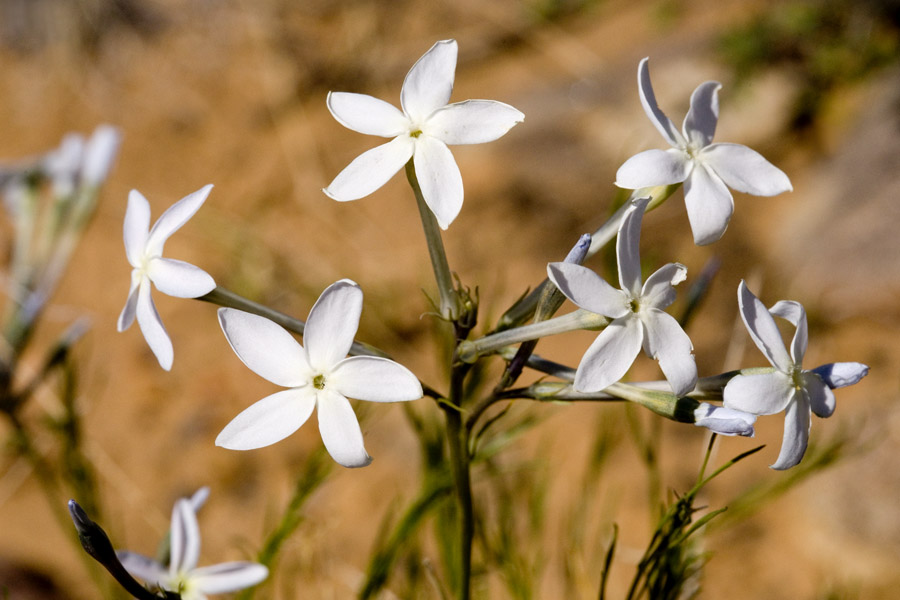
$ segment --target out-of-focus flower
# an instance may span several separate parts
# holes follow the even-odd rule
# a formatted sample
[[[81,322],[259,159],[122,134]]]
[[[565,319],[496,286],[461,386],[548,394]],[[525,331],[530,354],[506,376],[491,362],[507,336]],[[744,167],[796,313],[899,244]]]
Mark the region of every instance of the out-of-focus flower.
[[[835,408],[835,397],[831,389],[854,384],[867,374],[868,366],[858,363],[837,363],[827,364],[812,370],[803,370],[801,365],[808,343],[806,312],[799,303],[791,301],[779,301],[769,311],[742,281],[738,289],[738,298],[741,316],[754,342],[774,368],[773,372],[735,376],[724,388],[724,406],[756,415],[767,415],[785,411],[785,423],[782,447],[777,461],[770,468],[781,470],[796,466],[801,460],[807,447],[812,413],[824,418],[830,417]],[[789,354],[772,315],[786,319],[796,328]]]
[[[457,57],[457,42],[451,39],[438,42],[416,62],[407,75],[401,90],[402,112],[390,104],[367,95],[330,91],[327,100],[328,108],[337,121],[348,128],[361,133],[394,139],[364,153],[351,162],[323,191],[337,201],[351,201],[367,196],[382,186],[412,158],[424,200],[434,214],[441,228],[446,229],[459,213],[463,202],[463,183],[458,167],[447,145],[484,143],[495,140],[524,119],[524,114],[507,104],[490,100],[471,100],[448,104],[453,87]]]
[[[695,425],[705,427],[718,434],[730,436],[738,435],[752,438],[755,434],[753,425],[757,417],[751,414],[723,406],[717,406],[704,402],[694,410]]]
[[[219,320],[228,342],[247,367],[271,382],[289,388],[266,397],[247,408],[226,426],[216,439],[216,444],[229,449],[248,450],[270,445],[283,439],[298,429],[316,408],[320,433],[326,448],[335,461],[346,467],[367,466],[372,460],[365,450],[361,429],[347,397],[378,402],[410,401],[420,398],[423,392],[420,382],[408,369],[390,359],[368,356],[347,357],[359,324],[363,295],[359,286],[346,278],[334,283],[324,291],[311,310],[304,330],[304,346],[300,345],[287,331],[266,318],[230,308],[219,308]]]
[[[658,106],[650,81],[647,57],[639,63],[638,80],[641,103],[647,115],[672,148],[668,150],[648,150],[631,157],[616,172],[616,185],[630,189],[666,185],[684,182],[686,207],[696,245],[705,245],[716,241],[724,234],[734,209],[733,198],[728,188],[758,196],[772,196],[793,189],[787,176],[758,153],[744,145],[712,142],[718,119],[718,91],[722,85],[717,82],[707,81],[698,86],[691,96],[690,107],[680,132]]]
[[[124,223],[124,242],[127,258],[132,267],[131,284],[128,298],[118,320],[118,331],[124,331],[132,324],[136,316],[143,335],[163,369],[170,370],[173,362],[173,349],[171,341],[162,323],[151,296],[151,282],[164,294],[184,298],[194,298],[202,296],[213,290],[216,285],[212,277],[200,268],[185,262],[162,257],[164,245],[168,238],[191,218],[205,201],[213,186],[207,185],[177,202],[164,212],[150,230],[150,205],[142,194],[136,190],[130,191]]]
[[[586,392],[600,391],[621,379],[627,372],[642,347],[649,356],[657,360],[674,393],[680,396],[686,394],[696,385],[697,373],[691,341],[676,320],[662,310],[675,302],[674,286],[686,278],[686,267],[677,263],[669,263],[653,273],[642,286],[639,251],[640,230],[644,211],[649,199],[642,198],[634,201],[626,211],[619,229],[617,241],[618,272],[621,289],[615,289],[590,269],[576,264],[561,262],[548,264],[548,276],[566,297],[582,309],[614,319],[600,334],[584,355],[576,372],[574,386],[577,391]]]
[[[190,499],[182,498],[177,500],[173,509],[169,544],[169,563],[166,567],[155,560],[126,550],[117,552],[117,557],[128,572],[150,584],[167,591],[180,593],[182,600],[207,600],[207,594],[221,594],[235,591],[256,585],[268,577],[268,570],[264,565],[247,561],[230,562],[206,567],[197,567],[201,542],[196,512],[208,493],[204,487]]]

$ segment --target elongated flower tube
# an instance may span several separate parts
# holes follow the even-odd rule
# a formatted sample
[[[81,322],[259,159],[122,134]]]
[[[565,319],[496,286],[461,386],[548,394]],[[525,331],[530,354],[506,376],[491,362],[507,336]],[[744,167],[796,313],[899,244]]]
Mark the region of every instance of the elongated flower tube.
[[[219,308],[219,321],[231,347],[247,367],[269,381],[290,389],[274,393],[247,408],[228,424],[216,439],[216,445],[235,450],[248,450],[270,445],[292,434],[317,410],[320,434],[329,454],[344,467],[363,467],[372,461],[365,449],[361,429],[347,397],[377,402],[410,401],[424,395],[420,382],[408,369],[389,359],[370,356],[346,357],[357,330],[362,308],[363,291],[353,282],[346,279],[334,283],[325,290],[310,311],[304,334],[304,346],[299,345],[288,332],[268,319],[231,308]]]
[[[390,104],[367,95],[341,92],[329,92],[327,99],[328,108],[337,121],[348,128],[361,133],[393,139],[364,153],[351,162],[323,191],[337,201],[349,201],[365,197],[381,187],[411,159],[426,204],[434,214],[441,228],[446,230],[460,211],[463,201],[463,183],[459,169],[447,145],[485,143],[501,137],[515,125],[523,121],[524,115],[512,106],[492,100],[468,100],[448,105],[453,87],[458,50],[456,41],[451,39],[438,42],[416,62],[405,78],[401,91],[402,112]]]
[[[124,241],[127,258],[132,267],[131,284],[127,301],[119,317],[117,327],[120,332],[128,329],[136,318],[145,339],[164,370],[171,370],[174,355],[172,343],[160,318],[151,296],[151,282],[164,294],[184,298],[195,298],[207,294],[216,287],[213,278],[203,270],[186,262],[162,257],[165,242],[192,217],[205,201],[213,186],[207,185],[172,205],[149,230],[150,207],[148,202],[138,190],[130,191],[124,223]]]
[[[823,418],[829,417],[835,409],[835,397],[831,389],[855,384],[867,374],[868,366],[858,363],[834,363],[824,365],[812,370],[803,370],[802,363],[808,344],[807,321],[804,308],[799,303],[791,301],[779,301],[769,311],[742,281],[738,289],[738,299],[741,316],[753,341],[774,368],[774,372],[734,376],[723,391],[725,407],[756,415],[767,415],[785,411],[785,424],[782,446],[778,459],[770,468],[782,470],[795,466],[801,461],[808,444],[812,413]],[[796,328],[788,353],[773,316],[784,318]]]
[[[697,373],[691,341],[676,320],[663,310],[675,301],[674,286],[686,278],[686,266],[676,263],[667,264],[654,273],[642,285],[639,252],[640,230],[647,197],[633,201],[626,211],[619,229],[617,241],[618,272],[621,289],[615,289],[590,269],[579,265],[562,262],[548,264],[548,276],[564,295],[582,309],[614,319],[600,334],[584,355],[576,372],[574,387],[579,392],[597,392],[620,380],[627,372],[642,347],[647,355],[657,360],[674,393],[679,396],[687,394],[696,385]]]
[[[616,172],[616,185],[629,190],[684,182],[686,207],[695,243],[701,245],[713,243],[724,234],[734,210],[733,198],[728,188],[758,196],[773,196],[793,189],[787,176],[758,153],[744,145],[712,142],[718,119],[718,91],[722,86],[716,81],[707,81],[697,87],[691,96],[690,107],[680,132],[658,106],[650,81],[647,57],[639,63],[638,80],[641,103],[649,119],[672,147],[668,150],[647,150],[628,159]]]
[[[160,589],[180,594],[182,600],[207,600],[207,594],[221,594],[239,590],[258,584],[268,576],[268,570],[264,565],[247,561],[229,562],[206,567],[197,567],[201,541],[196,511],[205,499],[205,492],[200,499],[196,493],[192,499],[182,498],[177,500],[173,509],[170,536],[169,565],[163,565],[153,559],[128,551],[117,551],[117,558],[129,573]]]

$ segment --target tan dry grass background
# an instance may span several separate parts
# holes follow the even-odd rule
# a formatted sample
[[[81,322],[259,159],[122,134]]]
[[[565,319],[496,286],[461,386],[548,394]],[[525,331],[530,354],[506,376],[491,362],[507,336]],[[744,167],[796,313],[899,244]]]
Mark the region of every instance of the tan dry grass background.
[[[900,581],[898,334],[899,79],[895,70],[870,79],[829,100],[826,135],[817,148],[799,144],[784,132],[793,83],[790,72],[769,72],[736,91],[712,46],[718,32],[768,5],[753,1],[608,2],[558,23],[536,22],[528,4],[509,1],[405,2],[190,2],[163,0],[145,4],[155,25],[140,34],[120,24],[103,28],[103,39],[89,53],[78,49],[72,34],[73,12],[41,23],[49,43],[33,52],[0,51],[0,157],[15,157],[51,148],[69,130],[89,131],[101,121],[121,126],[125,137],[120,159],[40,337],[48,341],[76,315],[88,313],[94,325],[80,349],[88,453],[99,468],[109,522],[119,545],[151,555],[167,526],[172,499],[209,484],[213,494],[201,517],[205,565],[250,555],[287,500],[298,463],[322,441],[310,424],[286,441],[252,453],[234,453],[212,446],[216,434],[235,414],[273,388],[243,367],[225,344],[211,306],[158,296],[157,302],[176,349],[172,373],[160,370],[136,329],[117,335],[114,322],[126,296],[128,271],[120,235],[128,189],[139,188],[152,203],[154,218],[169,204],[206,183],[217,184],[201,212],[167,244],[167,254],[200,265],[225,285],[303,318],[319,291],[339,277],[354,278],[366,292],[361,338],[376,342],[429,381],[440,381],[420,288],[433,289],[416,211],[400,177],[358,203],[337,204],[319,191],[355,156],[378,142],[343,129],[325,110],[327,89],[369,93],[397,104],[403,74],[434,41],[454,36],[461,46],[454,99],[489,98],[506,101],[526,113],[526,121],[497,143],[456,149],[466,188],[466,204],[445,239],[452,267],[485,298],[482,315],[495,317],[582,233],[603,222],[617,165],[636,151],[663,145],[638,104],[634,73],[639,58],[649,54],[659,102],[680,123],[691,89],[707,78],[725,82],[718,140],[745,143],[761,151],[790,175],[796,191],[774,199],[737,196],[735,220],[721,242],[702,249],[691,245],[680,193],[647,220],[641,252],[659,263],[680,260],[695,274],[713,253],[724,262],[703,315],[691,330],[702,374],[720,371],[732,337],[737,282],[749,276],[767,304],[784,297],[804,302],[812,318],[807,366],[853,359],[873,367],[863,384],[839,392],[835,417],[813,422],[813,440],[853,424],[870,449],[795,489],[736,527],[712,535],[703,543],[715,554],[706,573],[704,598],[819,598],[831,592],[862,598],[892,598]],[[376,407],[365,425],[367,448],[376,461],[363,471],[339,471],[312,499],[269,592],[281,598],[352,598],[384,509],[416,488],[416,449],[396,408]],[[0,465],[0,560],[49,573],[72,599],[94,597],[78,559],[23,465],[7,458]],[[562,598],[560,567],[567,543],[562,518],[599,422],[623,419],[620,407],[546,406],[546,422],[512,450],[523,457],[541,454],[552,477],[545,574],[535,597]],[[648,536],[645,482],[627,443],[603,476],[602,503],[588,525],[601,549],[615,520],[623,536],[610,593],[619,597]],[[760,419],[757,440],[769,446],[718,482],[705,500],[717,508],[749,485],[784,477],[765,468],[776,457],[782,426],[778,416]],[[664,425],[664,487],[684,491],[696,472],[704,441],[701,430]],[[587,335],[542,341],[540,353],[574,365],[591,338]],[[755,445],[743,440],[722,440],[719,461]],[[584,566],[583,597],[594,596],[599,564]],[[765,363],[740,330],[747,366]],[[655,367],[641,359],[636,376],[657,377]]]

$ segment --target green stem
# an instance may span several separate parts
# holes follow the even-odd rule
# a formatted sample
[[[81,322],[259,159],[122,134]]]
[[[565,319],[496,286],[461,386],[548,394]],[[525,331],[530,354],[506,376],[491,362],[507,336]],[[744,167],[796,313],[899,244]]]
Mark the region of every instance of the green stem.
[[[474,512],[471,488],[470,471],[470,456],[468,446],[468,429],[464,426],[461,406],[463,381],[469,365],[456,364],[451,377],[450,402],[453,406],[445,408],[448,444],[459,511],[459,522],[460,562],[459,581],[457,587],[459,600],[468,600],[470,596],[472,552],[472,545],[474,534]]]
[[[447,259],[441,236],[440,228],[434,215],[426,203],[416,176],[413,158],[406,163],[406,175],[416,198],[431,261],[438,289],[440,300],[439,312],[442,317],[454,322],[459,316],[459,307],[451,273]]]
[[[606,317],[581,309],[572,312],[552,319],[498,332],[472,341],[466,340],[460,344],[458,352],[460,360],[470,363],[475,361],[478,356],[491,353],[513,344],[529,341],[548,336],[581,329],[597,329],[605,326],[610,322]]]

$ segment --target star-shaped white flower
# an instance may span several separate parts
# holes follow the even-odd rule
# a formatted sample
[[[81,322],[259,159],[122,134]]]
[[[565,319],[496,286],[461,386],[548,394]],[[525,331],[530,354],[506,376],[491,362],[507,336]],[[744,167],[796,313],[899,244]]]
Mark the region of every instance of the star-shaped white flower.
[[[180,593],[182,600],[207,600],[207,594],[221,594],[235,591],[256,585],[268,577],[268,570],[264,565],[247,561],[230,562],[206,567],[197,567],[201,543],[199,529],[195,512],[202,502],[198,502],[196,493],[193,499],[178,499],[173,509],[170,533],[169,566],[165,566],[154,560],[139,554],[126,551],[117,551],[117,557],[128,572],[150,584],[167,591]]]
[[[162,323],[151,296],[151,281],[160,292],[172,296],[186,298],[200,297],[212,291],[216,285],[212,277],[200,268],[185,262],[162,257],[164,245],[168,238],[191,218],[205,201],[213,186],[207,185],[177,202],[161,215],[150,230],[150,205],[141,193],[136,190],[130,191],[124,223],[124,242],[127,258],[132,267],[131,284],[128,298],[118,320],[118,330],[123,331],[132,325],[136,315],[142,334],[164,370],[170,370],[173,362],[173,349],[171,341]]]
[[[648,58],[644,58],[639,64],[638,77],[641,103],[647,115],[672,148],[668,150],[648,150],[631,157],[616,172],[616,185],[627,189],[636,189],[684,182],[686,208],[696,244],[703,245],[717,241],[724,234],[734,209],[733,198],[728,188],[758,196],[772,196],[793,189],[787,176],[758,153],[744,145],[725,143],[712,143],[718,119],[718,92],[722,84],[710,80],[699,85],[692,94],[689,109],[680,132],[657,105],[649,77]]]
[[[421,383],[408,369],[390,359],[368,356],[347,357],[357,330],[362,308],[362,290],[352,281],[344,279],[328,286],[311,309],[304,331],[303,347],[284,329],[266,318],[229,308],[219,309],[219,320],[228,342],[245,365],[265,379],[289,389],[272,394],[247,408],[226,426],[216,439],[216,445],[235,450],[248,450],[270,445],[283,439],[298,429],[317,407],[319,430],[327,450],[336,461],[346,467],[362,467],[372,462],[364,447],[361,429],[347,397],[378,402],[410,401],[423,397]]]
[[[469,100],[448,105],[453,87],[457,57],[457,42],[451,39],[438,42],[416,62],[407,75],[401,90],[402,112],[390,104],[367,95],[330,91],[327,100],[328,108],[337,121],[348,128],[361,133],[395,139],[361,154],[341,172],[323,192],[338,201],[351,201],[367,196],[382,186],[412,158],[424,199],[436,218],[441,228],[446,229],[459,213],[463,202],[463,183],[458,167],[447,145],[484,143],[495,140],[524,119],[524,115],[512,106],[492,100]]]
[[[867,374],[868,366],[858,363],[837,363],[827,364],[812,370],[803,370],[801,364],[807,348],[808,338],[805,310],[799,303],[791,301],[779,301],[769,311],[742,281],[738,289],[738,298],[741,316],[753,341],[775,368],[774,372],[735,376],[724,388],[724,406],[757,415],[767,415],[785,411],[785,425],[782,445],[778,459],[770,468],[782,470],[795,466],[801,461],[807,447],[810,428],[811,412],[822,418],[830,417],[835,408],[835,397],[831,389],[854,384]],[[789,354],[772,315],[786,319],[796,328]]]
[[[576,372],[574,386],[577,391],[592,392],[600,391],[621,379],[626,373],[643,346],[647,355],[657,360],[674,393],[681,396],[693,389],[697,380],[697,371],[690,340],[677,321],[663,310],[675,301],[674,286],[686,278],[686,267],[677,263],[667,264],[650,276],[642,287],[639,251],[640,230],[644,211],[649,199],[642,198],[634,201],[626,211],[619,229],[617,241],[618,272],[621,289],[615,289],[590,269],[579,265],[561,262],[548,264],[548,276],[567,298],[581,308],[613,319],[592,344],[583,357]]]

